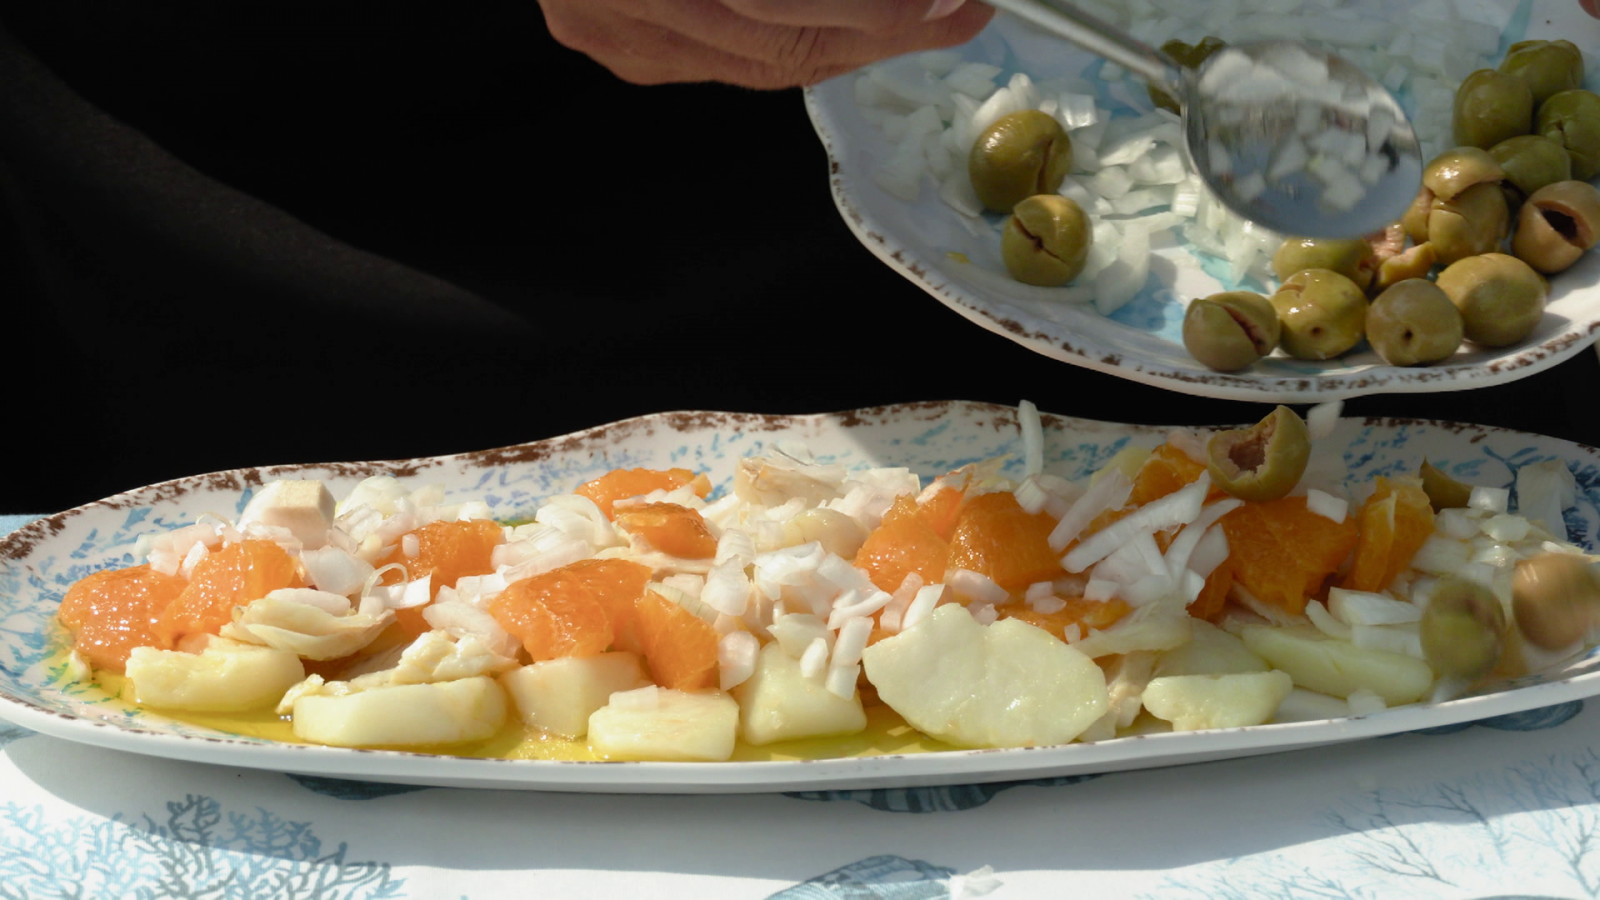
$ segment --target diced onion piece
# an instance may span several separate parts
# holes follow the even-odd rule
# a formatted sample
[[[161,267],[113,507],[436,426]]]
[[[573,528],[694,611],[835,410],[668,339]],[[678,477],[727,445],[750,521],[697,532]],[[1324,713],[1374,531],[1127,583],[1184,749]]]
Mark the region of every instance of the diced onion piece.
[[[1484,486],[1474,486],[1469,494],[1468,508],[1484,510],[1494,513],[1503,513],[1507,511],[1509,500],[1509,490],[1504,488],[1496,488]]]
[[[725,691],[746,681],[753,674],[760,645],[756,636],[747,631],[736,630],[723,635],[718,642],[718,658],[721,689]]]
[[[1312,600],[1307,602],[1305,613],[1315,627],[1332,638],[1343,640],[1350,640],[1352,635],[1351,627],[1333,616],[1323,605],[1320,601]]]
[[[1308,490],[1306,496],[1306,505],[1307,511],[1320,515],[1337,523],[1341,523],[1345,520],[1349,505],[1347,500],[1333,496],[1315,488]]]

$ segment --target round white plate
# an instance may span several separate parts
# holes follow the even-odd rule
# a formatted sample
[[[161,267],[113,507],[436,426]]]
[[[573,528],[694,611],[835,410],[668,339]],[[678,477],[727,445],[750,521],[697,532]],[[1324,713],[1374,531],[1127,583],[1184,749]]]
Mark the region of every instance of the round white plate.
[[[895,149],[877,126],[864,119],[854,97],[855,75],[846,75],[807,89],[807,109],[829,157],[832,192],[845,222],[870,251],[948,307],[989,330],[1052,358],[1171,390],[1222,399],[1283,402],[1316,402],[1373,393],[1462,390],[1506,383],[1547,369],[1591,344],[1600,325],[1600,253],[1589,252],[1575,268],[1554,278],[1546,315],[1527,341],[1503,349],[1467,347],[1443,364],[1411,368],[1390,367],[1368,349],[1323,364],[1274,355],[1241,372],[1224,374],[1209,370],[1189,357],[1180,340],[1183,311],[1187,300],[1232,287],[1207,272],[1226,274],[1227,265],[1181,244],[1157,245],[1148,283],[1137,298],[1107,318],[1085,304],[1041,301],[1031,288],[1005,289],[994,215],[973,228],[939,199],[936,185],[926,178],[918,200],[911,204],[882,190],[870,175]],[[1000,84],[1019,70],[1037,79],[1079,75],[1093,59],[1065,42],[1047,39],[1012,17],[1000,15],[977,39],[957,49],[963,60],[1001,66]],[[1583,48],[1600,45],[1600,23],[1583,14],[1572,0],[1524,0],[1501,45],[1523,38],[1569,38]],[[972,265],[951,261],[951,252],[994,266],[998,276],[979,283],[962,279]],[[1600,68],[1591,58],[1586,87],[1600,89]],[[1406,4],[1394,4],[1394,16],[1404,17]]]
[[[64,635],[52,622],[65,588],[92,570],[135,564],[131,551],[136,537],[189,523],[207,512],[236,516],[254,488],[276,477],[324,479],[338,496],[369,474],[388,473],[420,483],[439,483],[454,500],[484,498],[500,519],[530,515],[540,500],[619,466],[688,467],[707,472],[720,490],[727,490],[736,460],[782,441],[803,441],[821,458],[853,467],[905,465],[927,479],[969,462],[1007,456],[1018,476],[1023,462],[1013,408],[962,402],[930,402],[825,415],[791,417],[709,412],[671,413],[635,419],[541,442],[455,456],[403,461],[247,469],[186,478],[138,489],[34,522],[0,540],[0,717],[59,738],[161,757],[307,774],[431,785],[611,792],[740,792],[975,783],[1132,769],[1258,754],[1445,725],[1530,710],[1600,693],[1600,657],[1588,655],[1477,696],[1439,704],[1408,706],[1357,718],[1136,737],[1044,748],[948,752],[802,762],[669,763],[508,761],[284,744],[195,727],[107,698],[101,691],[63,679],[50,660],[58,658]],[[1559,440],[1482,427],[1408,420],[1343,420],[1328,441],[1343,452],[1352,484],[1415,470],[1423,458],[1475,484],[1510,485],[1521,465],[1554,458],[1564,461],[1578,478],[1579,500],[1566,522],[1574,541],[1592,549],[1600,519],[1600,451]],[[1047,468],[1067,478],[1084,478],[1130,442],[1155,447],[1167,430],[1046,416]]]

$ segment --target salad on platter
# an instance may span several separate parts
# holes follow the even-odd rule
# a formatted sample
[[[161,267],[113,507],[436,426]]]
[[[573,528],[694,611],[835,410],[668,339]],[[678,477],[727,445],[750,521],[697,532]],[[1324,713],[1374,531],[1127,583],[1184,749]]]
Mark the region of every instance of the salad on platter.
[[[63,674],[163,716],[302,743],[467,755],[615,760],[724,761],[761,747],[808,759],[887,752],[861,735],[898,735],[894,751],[1049,746],[1165,731],[1197,731],[1359,715],[1462,696],[1579,655],[1592,646],[1600,598],[1587,553],[1568,539],[1561,511],[1574,502],[1574,475],[1559,459],[1521,466],[1515,476],[1516,509],[1506,488],[1466,485],[1427,465],[1347,491],[1344,459],[1317,446],[1339,415],[1335,404],[1312,409],[1304,419],[1282,406],[1254,426],[1202,436],[1179,428],[1156,447],[1127,445],[1088,478],[1073,482],[1048,471],[1040,415],[1026,402],[1020,409],[1022,477],[1007,477],[1000,459],[968,462],[926,483],[906,467],[845,468],[785,442],[739,460],[729,490],[688,468],[620,468],[541,501],[530,520],[496,521],[485,501],[447,502],[441,488],[374,475],[337,500],[320,480],[276,480],[253,492],[235,520],[214,516],[139,538],[133,566],[98,569],[67,588],[56,617],[72,650]]]

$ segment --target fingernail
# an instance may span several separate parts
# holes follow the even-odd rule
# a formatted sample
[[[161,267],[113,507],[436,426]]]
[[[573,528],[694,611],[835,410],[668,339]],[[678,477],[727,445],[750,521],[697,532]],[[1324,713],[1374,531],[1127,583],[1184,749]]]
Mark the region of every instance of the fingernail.
[[[934,20],[946,17],[952,14],[964,4],[966,0],[935,0],[925,16],[925,21]]]

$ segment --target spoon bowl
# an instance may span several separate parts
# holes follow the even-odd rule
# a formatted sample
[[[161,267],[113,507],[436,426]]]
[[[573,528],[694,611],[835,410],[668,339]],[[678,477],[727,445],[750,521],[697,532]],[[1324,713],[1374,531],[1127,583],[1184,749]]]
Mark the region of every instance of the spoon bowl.
[[[1384,86],[1343,58],[1296,41],[1270,41],[1226,47],[1192,71],[1112,25],[1065,4],[1049,5],[1033,0],[987,0],[994,5],[1128,69],[1176,98],[1183,112],[1186,151],[1195,170],[1223,204],[1245,218],[1279,233],[1310,237],[1356,237],[1379,231],[1399,220],[1420,189],[1423,164],[1419,142],[1401,106]]]

